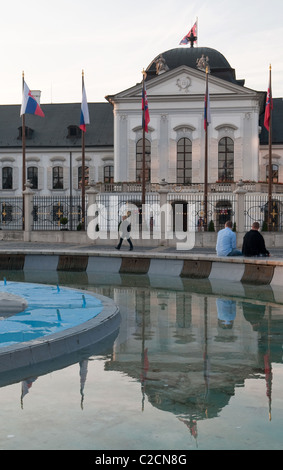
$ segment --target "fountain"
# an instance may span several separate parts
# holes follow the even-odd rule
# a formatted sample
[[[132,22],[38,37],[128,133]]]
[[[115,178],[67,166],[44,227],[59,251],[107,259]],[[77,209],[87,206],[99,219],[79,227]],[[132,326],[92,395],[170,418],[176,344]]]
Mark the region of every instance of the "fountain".
[[[0,380],[3,375],[16,370],[41,364],[70,355],[104,341],[116,334],[119,329],[120,321],[120,313],[118,308],[111,299],[88,291],[84,291],[58,286],[31,283],[11,282],[4,281],[0,286]]]

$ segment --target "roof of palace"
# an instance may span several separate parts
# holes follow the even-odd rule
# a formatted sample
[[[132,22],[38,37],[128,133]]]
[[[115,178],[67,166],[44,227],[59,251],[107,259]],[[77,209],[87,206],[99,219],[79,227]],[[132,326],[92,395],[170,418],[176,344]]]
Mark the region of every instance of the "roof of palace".
[[[186,64],[189,68],[199,69],[203,63],[208,65],[210,70],[211,75],[215,76],[224,80],[243,86],[244,84],[244,80],[237,80],[235,70],[230,65],[226,58],[218,51],[214,49],[206,47],[178,47],[164,52],[155,57],[149,65],[146,70],[148,74],[147,79],[148,81],[156,75],[156,65],[161,58],[167,70],[172,70]]]
[[[81,133],[79,128],[81,103],[64,103],[62,104],[44,104],[40,106],[45,114],[45,118],[27,114],[25,116],[25,127],[30,130],[27,134],[26,146],[35,148],[58,147],[70,147],[72,148],[81,147]],[[85,143],[86,147],[113,147],[114,143],[114,137],[113,108],[109,103],[89,103],[90,123],[85,134]],[[0,148],[17,148],[22,146],[21,132],[22,122],[19,105],[0,105]]]

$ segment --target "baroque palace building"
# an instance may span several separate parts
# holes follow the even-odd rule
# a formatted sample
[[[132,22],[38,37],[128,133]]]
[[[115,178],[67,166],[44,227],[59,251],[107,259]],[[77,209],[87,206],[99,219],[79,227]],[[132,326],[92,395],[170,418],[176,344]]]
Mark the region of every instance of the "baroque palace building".
[[[150,116],[149,130],[146,136],[146,180],[153,185],[166,181],[170,186],[170,191],[184,192],[203,191],[205,140],[204,121],[205,69],[209,68],[209,89],[211,117],[208,133],[208,182],[210,191],[234,191],[236,182],[243,180],[247,189],[260,193],[267,193],[268,169],[268,134],[263,125],[266,91],[257,91],[245,87],[245,81],[236,77],[236,73],[224,56],[214,49],[203,47],[178,47],[164,52],[153,59],[147,68],[146,84]],[[106,97],[106,103],[89,103],[90,124],[87,128],[85,143],[86,182],[100,183],[100,191],[115,192],[115,183],[128,183],[127,191],[142,180],[142,119],[141,104],[142,82],[131,88]],[[61,195],[80,195],[82,167],[81,132],[79,128],[80,103],[41,105],[46,118],[26,115],[26,178],[31,181],[33,191],[40,196]],[[22,196],[22,125],[20,117],[20,106],[3,104],[0,108],[0,197]],[[272,158],[274,191],[280,194],[283,181],[283,98],[275,98],[273,113],[273,137]]]

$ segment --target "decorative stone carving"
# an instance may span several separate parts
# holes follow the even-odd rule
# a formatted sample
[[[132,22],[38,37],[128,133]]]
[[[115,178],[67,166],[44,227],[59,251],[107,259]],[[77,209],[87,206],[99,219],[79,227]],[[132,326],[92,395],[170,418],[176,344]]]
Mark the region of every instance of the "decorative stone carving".
[[[164,73],[169,70],[169,68],[166,63],[165,58],[164,60],[162,53],[156,60],[155,62],[156,66],[156,74],[159,75],[163,73]]]
[[[208,67],[208,71],[210,74],[209,58],[204,56],[204,54],[202,54],[202,57],[196,61],[197,68],[202,71],[206,71],[207,66]]]
[[[179,78],[176,83],[176,84],[178,87],[180,92],[187,93],[189,93],[189,88],[191,85],[191,79],[187,76],[185,77]]]

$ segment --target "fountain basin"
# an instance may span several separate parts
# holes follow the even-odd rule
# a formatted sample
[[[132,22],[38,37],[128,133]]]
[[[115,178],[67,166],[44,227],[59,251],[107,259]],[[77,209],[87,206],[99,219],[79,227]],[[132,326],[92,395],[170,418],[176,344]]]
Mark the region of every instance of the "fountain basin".
[[[120,321],[120,311],[112,299],[88,291],[66,288],[59,288],[55,286],[12,282],[3,287],[0,285],[2,293],[15,295],[16,291],[28,304],[27,308],[21,312],[3,319],[0,323],[0,374],[32,366],[65,356],[102,342],[119,329]]]

